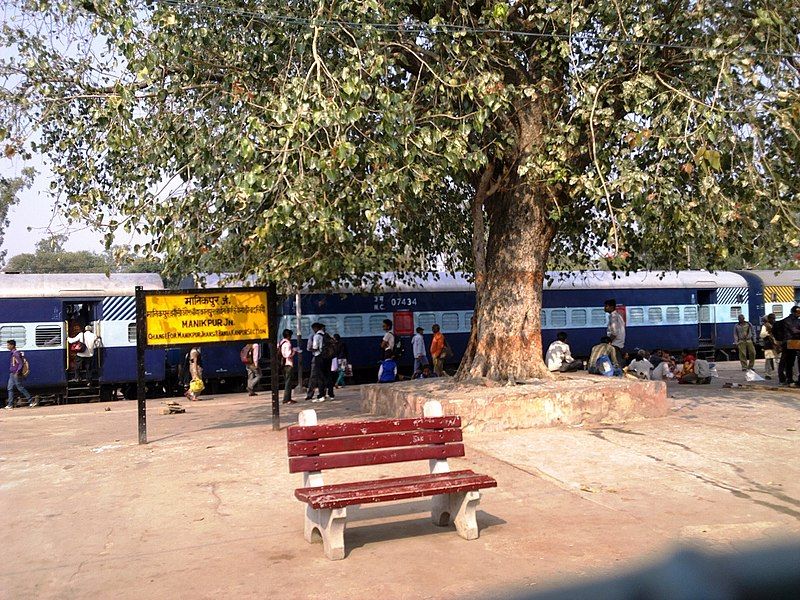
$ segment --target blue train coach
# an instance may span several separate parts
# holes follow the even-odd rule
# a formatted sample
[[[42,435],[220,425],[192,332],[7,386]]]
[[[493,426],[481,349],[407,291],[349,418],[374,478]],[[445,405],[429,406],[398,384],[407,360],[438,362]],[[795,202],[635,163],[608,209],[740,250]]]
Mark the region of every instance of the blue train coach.
[[[627,324],[626,348],[700,349],[710,355],[733,348],[733,330],[739,314],[751,318],[750,291],[747,280],[738,273],[700,271],[623,273],[600,271],[582,272],[551,272],[545,285],[541,315],[543,348],[547,347],[561,330],[567,331],[574,355],[588,356],[591,348],[605,332],[608,318],[602,307],[606,299],[614,298]],[[453,363],[458,362],[467,346],[475,300],[474,286],[461,274],[452,275],[441,273],[414,280],[408,284],[392,282],[391,274],[384,275],[384,283],[375,291],[367,292],[346,288],[329,290],[324,293],[304,293],[301,297],[301,331],[304,338],[308,338],[312,321],[322,322],[330,334],[339,333],[347,343],[354,367],[374,367],[379,361],[383,319],[391,319],[404,347],[400,365],[411,365],[410,339],[417,325],[425,329],[426,345],[430,345],[432,324],[438,323],[454,351]],[[298,329],[294,297],[283,302],[280,328]]]
[[[158,274],[105,274],[49,274],[37,275],[0,273],[0,378],[4,383],[8,379],[9,359],[6,340],[16,339],[18,349],[24,352],[31,366],[31,374],[24,384],[34,393],[53,395],[58,401],[97,396],[103,399],[113,399],[117,387],[128,393],[136,382],[136,355],[135,286],[141,286],[146,290],[162,290],[164,285]],[[66,338],[91,324],[102,342],[96,352],[94,368],[89,383],[70,382],[70,364],[73,359]],[[163,350],[147,350],[145,357],[146,379],[151,382],[160,382],[164,379],[165,361]]]

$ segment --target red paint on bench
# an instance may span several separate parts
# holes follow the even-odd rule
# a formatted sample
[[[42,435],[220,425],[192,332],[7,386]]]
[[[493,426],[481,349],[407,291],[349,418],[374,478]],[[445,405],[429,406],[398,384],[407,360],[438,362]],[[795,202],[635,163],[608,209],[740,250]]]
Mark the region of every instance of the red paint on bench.
[[[461,429],[445,429],[443,430],[423,430],[336,438],[332,438],[310,441],[289,441],[288,446],[288,453],[290,457],[326,454],[326,453],[347,452],[395,447],[414,446],[422,444],[438,444],[463,441]]]
[[[290,473],[313,471],[319,471],[328,469],[381,464],[429,459],[445,459],[451,457],[460,457],[465,455],[464,446],[461,442],[452,444],[425,446],[416,446],[405,448],[336,454],[321,456],[295,457],[289,459]]]
[[[452,417],[440,417],[375,421],[350,422],[310,426],[290,426],[287,430],[287,441],[313,440],[328,438],[352,436],[405,431],[456,428],[461,428],[461,417],[454,416]]]
[[[474,473],[470,470],[463,471],[359,482],[299,489],[295,490],[295,497],[309,504],[315,509],[341,508],[346,506],[444,494],[460,493],[497,486],[496,480],[488,476]]]

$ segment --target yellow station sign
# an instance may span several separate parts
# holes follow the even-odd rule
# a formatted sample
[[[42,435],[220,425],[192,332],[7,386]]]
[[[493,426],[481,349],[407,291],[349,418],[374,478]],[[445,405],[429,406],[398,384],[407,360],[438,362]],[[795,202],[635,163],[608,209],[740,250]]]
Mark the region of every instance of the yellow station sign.
[[[186,345],[249,340],[269,339],[267,294],[266,290],[248,290],[244,288],[235,291],[220,289],[212,291],[197,291],[162,294],[145,294],[146,346]]]

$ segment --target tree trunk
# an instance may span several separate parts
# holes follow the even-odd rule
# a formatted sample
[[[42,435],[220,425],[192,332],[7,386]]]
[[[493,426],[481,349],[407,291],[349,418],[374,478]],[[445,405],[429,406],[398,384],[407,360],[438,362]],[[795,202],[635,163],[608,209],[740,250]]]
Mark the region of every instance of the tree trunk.
[[[548,218],[550,195],[548,188],[531,186],[523,177],[512,176],[502,187],[487,198],[485,204],[488,216],[489,232],[485,256],[485,271],[476,283],[476,304],[469,343],[457,375],[457,379],[481,377],[497,380],[540,378],[551,376],[544,365],[541,332],[542,287],[550,247],[556,232],[556,224]],[[541,127],[534,110],[521,117],[518,126],[520,155],[524,156],[538,141]],[[516,171],[516,162],[507,169],[507,173]]]
[[[550,246],[557,228],[547,218],[544,202],[528,189],[494,199],[503,206],[491,211],[491,225],[487,250],[485,279],[477,296],[470,341],[457,375],[459,379],[484,377],[495,380],[522,379],[549,376],[543,361],[540,312],[542,304],[542,287]]]

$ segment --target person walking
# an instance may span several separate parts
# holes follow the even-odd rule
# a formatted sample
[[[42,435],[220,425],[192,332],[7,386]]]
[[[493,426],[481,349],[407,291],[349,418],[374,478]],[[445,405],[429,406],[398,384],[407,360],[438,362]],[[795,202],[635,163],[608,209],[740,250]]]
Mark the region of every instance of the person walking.
[[[188,387],[185,396],[192,401],[196,401],[203,388],[203,372],[201,351],[200,347],[192,347],[187,355],[189,379]],[[193,384],[196,381],[200,383]]]
[[[423,333],[425,328],[417,327],[416,332],[412,339],[412,350],[414,358],[413,373],[414,378],[422,369],[422,367],[429,364],[428,362]]]
[[[447,350],[447,343],[445,337],[441,332],[438,324],[432,325],[433,336],[430,348],[430,352],[433,362],[434,371],[438,377],[444,376],[444,360],[448,357]]]
[[[734,343],[737,347],[742,371],[746,371],[754,368],[755,358],[754,330],[751,324],[747,322],[743,314],[739,314],[737,323],[734,329]]]
[[[256,396],[255,388],[259,384],[262,374],[259,364],[260,356],[260,344],[258,343],[247,344],[249,346],[246,351],[247,389],[249,396]]]
[[[775,322],[775,315],[771,313],[762,319],[762,325],[759,336],[761,340],[764,349],[765,365],[764,371],[766,379],[772,379],[776,367],[775,360],[778,355],[777,347],[773,333],[773,329]]]
[[[321,356],[323,341],[322,325],[316,322],[311,325],[313,333],[308,347],[312,355],[311,368],[309,379],[308,388],[305,400],[315,402],[324,401],[325,390],[326,386],[326,376],[322,372],[323,360]],[[318,396],[317,399],[312,399],[316,388]]]
[[[11,339],[6,342],[7,348],[11,353],[10,357],[9,376],[7,386],[7,401],[5,409],[11,409],[15,408],[14,388],[21,393],[30,407],[34,407],[38,405],[38,398],[33,398],[26,388],[21,384],[20,379],[23,366],[23,360],[21,352],[16,347],[16,341]]]
[[[610,357],[612,361],[622,366],[622,362],[625,353],[624,349],[626,337],[626,331],[625,322],[622,316],[616,309],[617,307],[615,299],[607,299],[604,304],[604,311],[609,314],[607,330],[607,336],[615,351],[616,357]]]
[[[289,329],[284,329],[282,333],[282,338],[278,344],[278,350],[280,354],[283,368],[284,380],[284,387],[283,404],[296,404],[292,397],[294,362],[295,356],[300,352],[292,344],[291,340],[293,332]]]

